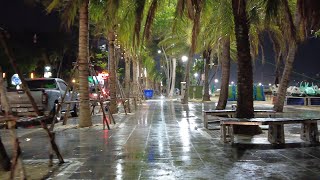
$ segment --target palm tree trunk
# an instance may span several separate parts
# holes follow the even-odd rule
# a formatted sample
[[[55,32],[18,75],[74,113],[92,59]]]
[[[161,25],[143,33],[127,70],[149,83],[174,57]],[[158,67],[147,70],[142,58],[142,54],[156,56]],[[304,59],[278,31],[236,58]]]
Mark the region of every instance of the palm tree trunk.
[[[303,1],[299,0],[298,1],[295,14],[295,21],[294,23],[293,19],[289,5],[288,1],[284,0],[283,2],[284,8],[284,12],[286,19],[287,22],[289,26],[289,32],[288,30],[289,37],[287,41],[288,43],[288,47],[289,47],[287,55],[284,69],[282,77],[280,83],[275,104],[274,106],[274,110],[278,112],[282,112],[283,110],[284,102],[286,95],[287,88],[289,84],[290,78],[291,73],[293,68],[293,64],[300,40],[298,35],[297,30],[300,30],[301,26],[300,21],[301,23],[301,11],[300,9]]]
[[[89,49],[89,45],[88,36],[89,32],[88,19],[89,14],[88,10],[88,6],[89,0],[84,0],[79,10],[79,53],[78,57],[79,65],[79,80],[80,106],[79,127],[87,127],[92,126],[89,101],[89,91],[88,84],[89,68],[88,70],[89,64],[88,55]]]
[[[133,85],[133,92],[134,96],[138,97],[138,69],[137,58],[135,56],[135,54],[132,60],[133,60],[132,64],[133,62],[133,69],[132,67],[133,75],[133,79],[132,77]]]
[[[277,95],[277,99],[274,106],[274,110],[278,112],[283,112],[283,108],[286,95],[287,88],[289,84],[290,80],[290,76],[293,68],[293,64],[297,50],[297,44],[294,42],[292,42],[289,47],[289,50],[285,65],[285,66],[281,80],[278,91]]]
[[[167,73],[166,85],[166,89],[167,97],[170,97],[170,87],[171,83],[172,75],[170,70],[173,70],[170,68],[172,68],[170,64],[170,62],[169,58],[166,58],[166,65],[167,63],[166,68],[167,66],[166,71],[167,71],[166,75]]]
[[[171,97],[172,97],[174,93],[175,88],[176,74],[176,58],[172,58],[172,62],[171,64],[172,68],[170,68],[171,70],[171,79],[170,94],[169,92],[170,96]]]
[[[254,116],[253,111],[254,113],[253,104],[253,80],[252,65],[250,51],[249,37],[248,36],[249,32],[248,21],[246,11],[246,0],[232,0],[232,5],[234,17],[235,25],[235,30],[237,47],[238,69],[238,78],[237,87],[238,91],[237,102],[237,107],[236,116],[240,118],[251,118]]]
[[[125,93],[127,97],[129,97],[130,91],[130,61],[129,56],[125,56]]]
[[[108,41],[109,59],[110,68],[109,77],[110,99],[110,107],[109,112],[112,114],[117,113],[117,105],[116,88],[117,84],[116,79],[116,75],[115,50],[114,42],[115,40],[115,35],[114,31],[110,31],[108,34]]]
[[[222,69],[221,80],[221,87],[220,94],[218,102],[216,109],[219,110],[225,109],[226,107],[227,102],[228,98],[229,80],[230,78],[230,38],[229,36],[227,37],[223,37],[222,40],[222,46],[221,65]]]
[[[210,101],[209,86],[209,75],[210,63],[210,59],[211,49],[209,49],[204,51],[203,56],[205,60],[204,77],[204,90],[203,101]]]
[[[192,42],[191,47],[189,51],[189,56],[186,68],[186,73],[185,77],[186,87],[185,93],[181,103],[184,104],[188,104],[189,95],[190,79],[190,68],[193,61],[194,52],[195,52],[197,45],[197,39],[200,29],[200,18],[203,1],[197,0],[199,1],[195,1],[196,11],[194,15],[193,23],[192,36]]]
[[[274,84],[276,85],[280,83],[281,79],[281,54],[278,54],[276,61],[275,77],[275,79]]]

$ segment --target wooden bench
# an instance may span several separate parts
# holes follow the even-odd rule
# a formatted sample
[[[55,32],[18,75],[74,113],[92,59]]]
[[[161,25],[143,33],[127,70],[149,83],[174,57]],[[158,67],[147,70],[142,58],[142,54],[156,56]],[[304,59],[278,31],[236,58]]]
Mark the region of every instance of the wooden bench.
[[[292,118],[253,118],[249,119],[237,118],[220,118],[221,141],[224,143],[230,142],[233,143],[234,141],[234,136],[233,129],[234,125],[269,125],[268,132],[268,141],[272,144],[284,144],[285,142],[284,128],[284,124],[301,124],[300,137],[302,140],[307,141],[314,144],[319,142],[319,138],[317,122],[320,118],[316,119]]]
[[[203,111],[204,126],[207,130],[208,129],[208,125],[209,123],[213,123],[220,122],[219,118],[218,118],[219,116],[230,117],[230,118],[235,117],[236,111],[237,110],[209,110],[207,111]],[[273,110],[254,110],[254,114],[257,115],[259,114],[266,115],[269,117],[272,117],[273,114],[274,116],[277,112]],[[210,121],[209,122],[208,116],[215,116],[214,119],[210,119]]]

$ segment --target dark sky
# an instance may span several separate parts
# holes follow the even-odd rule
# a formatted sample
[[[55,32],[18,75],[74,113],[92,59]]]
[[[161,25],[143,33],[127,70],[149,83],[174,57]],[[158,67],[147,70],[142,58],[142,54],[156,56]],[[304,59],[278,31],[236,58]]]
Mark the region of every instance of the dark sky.
[[[39,5],[35,6],[30,5],[26,5],[25,0],[0,0],[0,27],[7,29],[10,32],[17,32],[24,33],[28,32],[37,33],[43,33],[56,31],[60,28],[60,24],[59,19],[56,15],[50,14],[48,15],[44,8]],[[304,75],[310,77],[315,78],[315,74],[320,73],[320,39],[310,38],[307,42],[300,46],[294,65],[294,72],[292,78],[298,81],[305,79]],[[255,62],[254,75],[254,79],[255,83],[262,82],[266,84],[274,81],[274,60],[272,51],[272,47],[270,41],[266,40],[265,45],[266,63],[264,64],[261,63],[261,57]],[[232,64],[232,68],[231,81],[236,81],[236,64]],[[313,81],[311,78],[309,81]]]
[[[12,32],[40,32],[50,32],[55,31],[60,27],[60,23],[58,17],[53,14],[47,14],[44,8],[39,5],[29,5],[24,2],[24,0],[0,0],[0,27],[4,28]]]

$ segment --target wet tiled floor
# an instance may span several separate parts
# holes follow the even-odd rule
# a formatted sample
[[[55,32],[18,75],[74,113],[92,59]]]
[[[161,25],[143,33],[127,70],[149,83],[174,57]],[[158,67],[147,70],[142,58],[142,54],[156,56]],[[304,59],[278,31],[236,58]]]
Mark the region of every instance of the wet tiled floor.
[[[172,179],[320,179],[320,147],[310,145],[299,140],[298,135],[299,128],[295,125],[286,127],[286,136],[289,144],[285,147],[273,147],[267,142],[265,133],[253,137],[238,137],[238,144],[233,145],[220,143],[220,131],[211,124],[212,130],[203,129],[202,110],[214,108],[214,103],[200,103],[192,102],[187,105],[183,105],[178,101],[156,99],[144,102],[136,113],[127,115],[121,114],[115,116],[117,124],[111,126],[111,130],[102,130],[101,116],[94,116],[94,126],[90,128],[77,129],[73,124],[77,124],[77,119],[71,119],[68,126],[56,126],[56,138],[62,154],[67,163],[51,174],[50,179]],[[29,130],[19,130],[21,144],[23,152],[23,159],[30,160],[48,159],[48,145],[46,134],[40,129],[28,134]],[[306,109],[294,110],[296,114],[288,113],[293,116],[303,113],[307,116],[319,117],[319,112]],[[8,144],[9,140],[6,131],[0,130],[4,143]],[[263,108],[270,108],[270,106],[258,105]],[[286,111],[294,111],[289,107]],[[10,152],[11,147],[7,145]]]

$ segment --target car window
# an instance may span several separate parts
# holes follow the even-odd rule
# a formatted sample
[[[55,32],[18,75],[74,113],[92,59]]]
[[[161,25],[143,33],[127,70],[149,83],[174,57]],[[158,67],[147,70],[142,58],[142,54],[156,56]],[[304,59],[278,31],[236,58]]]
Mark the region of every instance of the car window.
[[[44,88],[47,89],[56,89],[57,87],[54,79],[48,79],[50,80],[44,79],[42,80],[29,80],[28,79],[27,84],[30,90],[35,89]]]
[[[62,82],[58,82],[60,87],[62,91],[66,91],[67,89],[67,85],[66,84]]]

